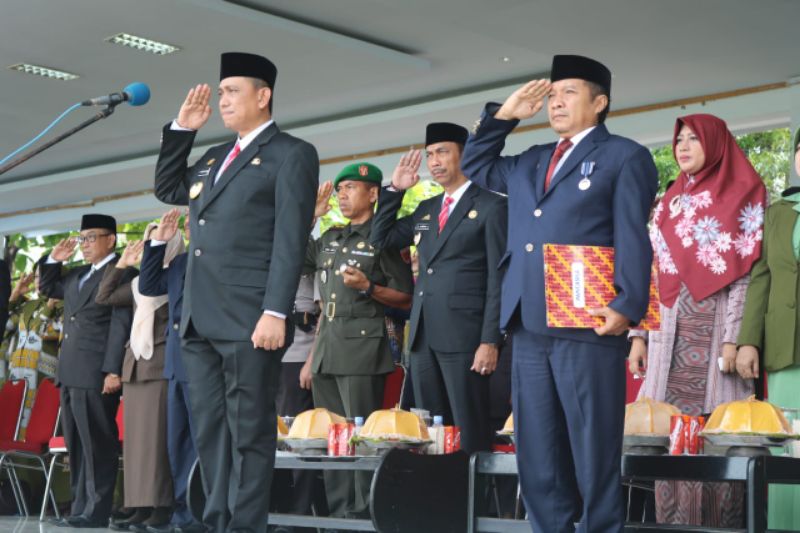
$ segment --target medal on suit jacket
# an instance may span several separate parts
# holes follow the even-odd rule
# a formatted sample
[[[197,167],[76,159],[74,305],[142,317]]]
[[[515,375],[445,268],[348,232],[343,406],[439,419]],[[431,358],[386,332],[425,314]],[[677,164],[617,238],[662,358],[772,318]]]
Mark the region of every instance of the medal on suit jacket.
[[[200,194],[203,188],[203,183],[202,181],[198,181],[191,186],[189,193],[190,198],[192,199],[196,199]]]
[[[583,177],[583,179],[579,182],[578,186],[580,190],[585,191],[591,187],[591,181],[589,178],[593,172],[595,165],[594,161],[589,162],[585,161],[581,163],[581,168],[580,172]]]

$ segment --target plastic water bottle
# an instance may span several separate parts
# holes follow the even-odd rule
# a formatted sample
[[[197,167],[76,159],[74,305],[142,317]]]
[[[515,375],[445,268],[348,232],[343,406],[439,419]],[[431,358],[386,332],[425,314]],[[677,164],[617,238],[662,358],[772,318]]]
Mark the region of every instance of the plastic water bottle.
[[[433,420],[433,424],[429,432],[431,440],[433,441],[429,448],[429,453],[434,454],[444,454],[444,443],[445,431],[443,423],[443,416],[439,415],[434,415]]]
[[[360,432],[364,424],[364,418],[360,416],[356,416],[354,419],[355,428],[354,431],[354,435],[358,435]]]

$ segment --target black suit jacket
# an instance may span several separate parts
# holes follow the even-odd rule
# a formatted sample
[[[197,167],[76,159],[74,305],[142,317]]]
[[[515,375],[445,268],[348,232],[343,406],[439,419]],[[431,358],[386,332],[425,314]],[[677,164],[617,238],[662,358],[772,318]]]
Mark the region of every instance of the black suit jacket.
[[[424,320],[426,337],[431,349],[446,352],[474,352],[480,343],[499,343],[501,336],[499,327],[501,275],[498,265],[505,249],[507,224],[507,202],[504,197],[471,185],[464,193],[449,217],[443,231],[439,234],[438,216],[443,202],[443,194],[421,202],[412,215],[396,220],[404,193],[382,189],[377,213],[373,221],[372,242],[375,247],[402,248],[417,242],[419,258],[419,273],[415,288],[410,319],[409,347],[416,349],[415,340],[420,320]]]
[[[213,185],[215,175],[235,142],[210,148],[191,168],[186,164],[196,132],[174,131],[166,125],[156,169],[155,194],[161,201],[176,205],[189,205],[191,217],[191,239],[185,284],[181,331],[183,337],[190,323],[203,338],[248,342],[264,309],[291,316],[313,216],[318,184],[319,164],[316,149],[310,144],[280,131],[273,123],[241,152]],[[292,339],[293,325],[287,319],[287,346]]]
[[[8,265],[4,260],[0,259],[0,330],[4,333],[9,314],[9,300],[11,293],[11,286],[10,271]],[[2,334],[0,334],[0,342],[2,339]]]
[[[94,303],[98,287],[106,269],[113,268],[118,257],[106,264],[88,280],[79,291],[79,281],[92,266],[85,265],[71,269],[62,275],[62,263],[47,264],[47,255],[39,260],[40,274],[40,291],[44,296],[64,300],[64,314],[63,339],[60,350],[57,377],[57,384],[69,387],[102,390],[104,376],[110,373],[121,375],[123,361],[132,323],[132,308],[101,305]],[[138,272],[134,269],[127,269],[124,281],[130,281]]]

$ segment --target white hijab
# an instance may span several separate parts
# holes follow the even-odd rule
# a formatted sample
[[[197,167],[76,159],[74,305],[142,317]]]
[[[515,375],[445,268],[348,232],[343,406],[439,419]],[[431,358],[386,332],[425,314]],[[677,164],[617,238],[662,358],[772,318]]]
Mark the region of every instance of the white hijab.
[[[153,297],[142,295],[139,290],[139,275],[131,281],[131,287],[136,305],[136,310],[134,314],[130,340],[130,346],[136,360],[142,359],[151,360],[154,349],[154,317],[156,310],[168,302],[168,296],[164,295]],[[166,245],[164,263],[163,268],[167,268],[172,259],[184,251],[184,243],[182,234],[179,230]],[[144,233],[145,239],[149,239],[150,233],[158,226],[155,224],[149,224]]]

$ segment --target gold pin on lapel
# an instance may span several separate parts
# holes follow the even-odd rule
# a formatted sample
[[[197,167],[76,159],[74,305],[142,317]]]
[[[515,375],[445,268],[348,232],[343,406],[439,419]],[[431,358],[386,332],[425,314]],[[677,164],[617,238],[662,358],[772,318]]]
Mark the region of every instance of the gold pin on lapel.
[[[204,182],[200,181],[195,183],[191,186],[189,193],[191,199],[196,199],[200,194],[203,188],[203,183]]]
[[[430,214],[425,214],[427,215],[423,216],[421,220],[430,220],[431,218]]]
[[[208,160],[206,164],[209,166],[213,165],[215,162],[216,161],[215,158],[212,158]]]
[[[473,219],[477,218],[478,214],[479,213],[475,210],[471,210],[468,214],[469,219]]]
[[[357,248],[360,249],[364,249],[366,245],[365,242],[362,241],[357,244]]]
[[[252,158],[251,165],[260,165],[261,163],[261,159],[258,157]]]

